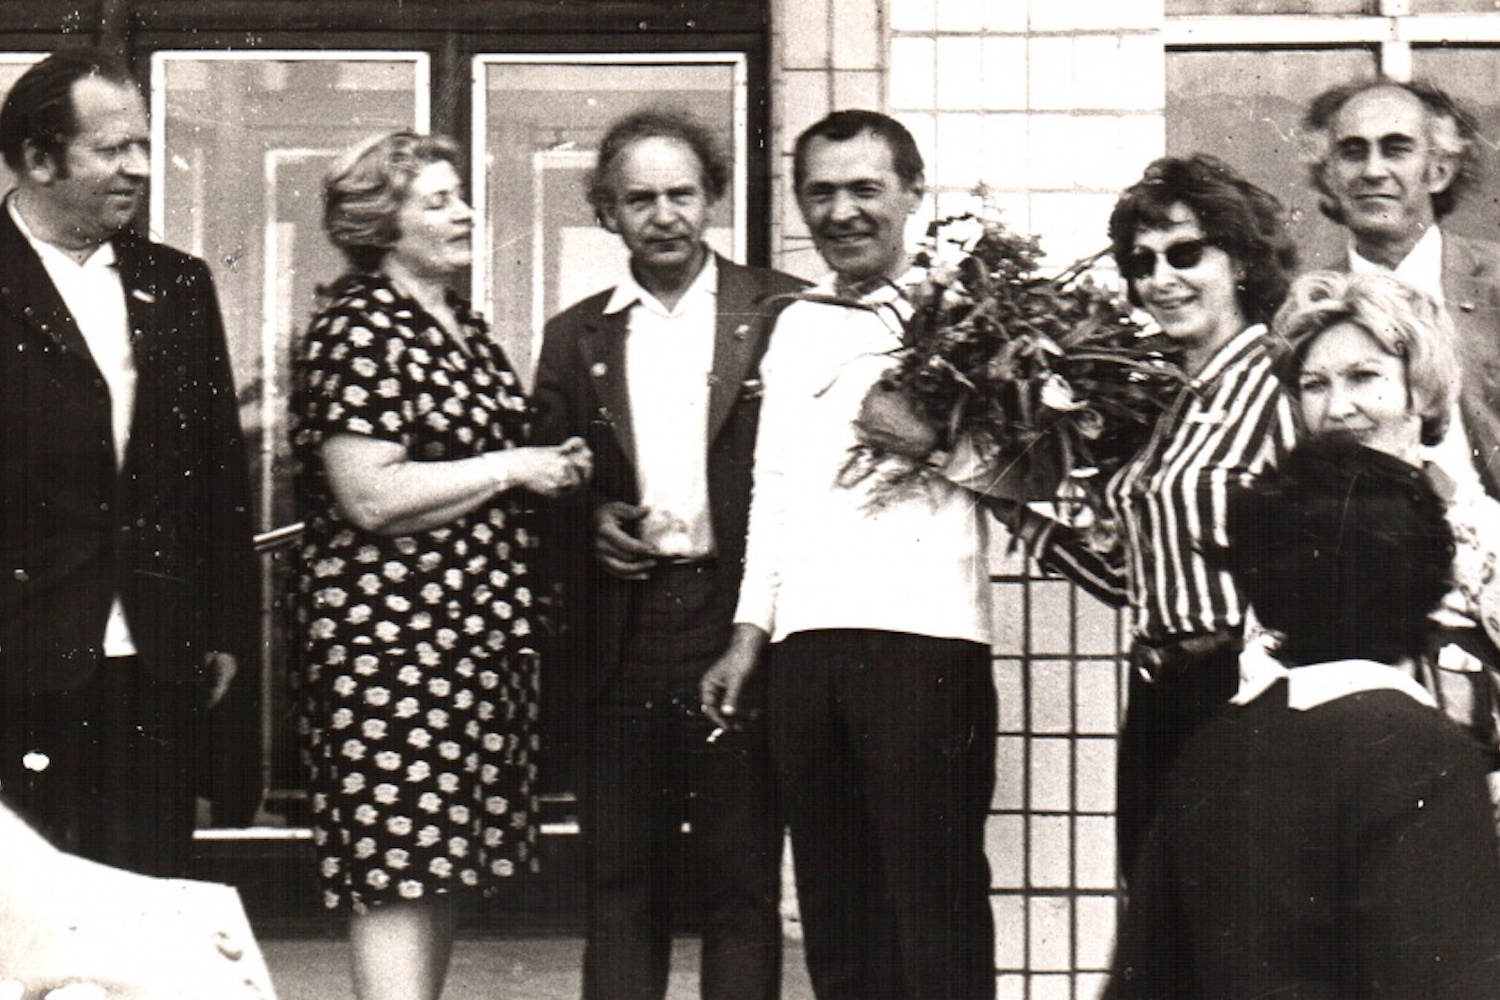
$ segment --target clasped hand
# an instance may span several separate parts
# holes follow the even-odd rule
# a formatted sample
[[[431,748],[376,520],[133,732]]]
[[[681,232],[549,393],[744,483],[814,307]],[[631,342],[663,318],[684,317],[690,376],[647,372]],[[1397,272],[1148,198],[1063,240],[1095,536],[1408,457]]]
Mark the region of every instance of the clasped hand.
[[[859,443],[916,462],[931,462],[942,444],[939,434],[919,412],[913,402],[897,389],[878,381],[866,395],[854,425]],[[945,479],[965,489],[1001,503],[1025,503],[1035,492],[1027,482],[1028,464],[1017,455],[1004,460],[995,448],[981,448],[970,436],[961,435],[950,445],[953,453],[942,455],[941,473]]]
[[[513,475],[516,483],[541,496],[556,497],[571,493],[587,483],[592,473],[593,456],[585,441],[576,435],[555,446],[533,446],[518,448],[506,453],[512,463]]]
[[[639,526],[650,511],[646,506],[621,501],[607,501],[596,508],[593,514],[595,556],[605,570],[617,578],[629,580],[645,579],[651,568],[655,566],[657,554],[654,546],[639,537]]]

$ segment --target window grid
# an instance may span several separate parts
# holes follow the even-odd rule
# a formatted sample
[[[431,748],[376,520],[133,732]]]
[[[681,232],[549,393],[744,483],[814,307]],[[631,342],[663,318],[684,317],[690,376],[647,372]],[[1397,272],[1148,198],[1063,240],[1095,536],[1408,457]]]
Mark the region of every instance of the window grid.
[[[1065,582],[1040,577],[1030,563],[1012,559],[1008,571],[993,577],[998,616],[1014,618],[1020,627],[1004,628],[996,647],[995,672],[1001,699],[998,733],[997,789],[988,838],[992,867],[992,898],[997,926],[996,979],[1001,1000],[1082,1000],[1096,995],[1104,980],[1119,905],[1113,831],[1114,742],[1123,702],[1124,618]]]
[[[1410,78],[1427,48],[1500,45],[1500,13],[1463,12],[1445,0],[1441,12],[1422,0],[1367,0],[1357,13],[1338,3],[1315,6],[1320,13],[1225,16],[1216,12],[1272,9],[1277,4],[1206,1],[1195,8],[1215,16],[1180,15],[1181,4],[1110,0],[1032,1],[979,5],[891,0],[887,22],[887,109],[910,129],[928,158],[928,214],[938,216],[974,207],[973,186],[981,180],[1012,230],[1041,234],[1050,264],[1060,264],[1098,249],[1113,201],[1149,161],[1167,150],[1168,52],[1324,50],[1371,53],[1370,65],[1395,78]],[[1127,645],[1122,617],[1023,562],[996,561],[996,683],[1001,695],[996,794],[988,836],[997,931],[996,965],[1000,996],[1009,1000],[1080,1000],[1098,995],[1106,975],[1119,901],[1113,850],[1114,746],[1127,675],[1120,651]]]

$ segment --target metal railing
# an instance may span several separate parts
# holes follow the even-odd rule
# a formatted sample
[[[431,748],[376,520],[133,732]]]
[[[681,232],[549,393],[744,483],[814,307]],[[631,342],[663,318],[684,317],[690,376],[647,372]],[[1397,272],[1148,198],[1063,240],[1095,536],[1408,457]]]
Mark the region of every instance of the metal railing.
[[[300,540],[305,528],[305,523],[300,521],[289,524],[258,534],[254,538],[254,549],[257,554],[266,554],[281,548],[288,547]]]

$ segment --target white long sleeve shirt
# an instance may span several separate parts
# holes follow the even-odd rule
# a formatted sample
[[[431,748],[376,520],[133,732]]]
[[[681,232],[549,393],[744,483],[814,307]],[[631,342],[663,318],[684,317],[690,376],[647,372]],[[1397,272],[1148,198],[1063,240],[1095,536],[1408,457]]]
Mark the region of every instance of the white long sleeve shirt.
[[[872,503],[873,480],[846,487],[837,480],[857,440],[853,424],[867,391],[894,362],[890,353],[900,345],[897,293],[889,287],[866,297],[866,302],[885,299],[879,312],[813,302],[794,302],[781,313],[762,363],[763,399],[757,444],[745,572],[735,621],[759,626],[776,642],[802,630],[871,629],[990,643],[991,630],[987,516],[966,490],[932,475],[913,488]],[[830,295],[833,286],[827,282],[812,291]]]

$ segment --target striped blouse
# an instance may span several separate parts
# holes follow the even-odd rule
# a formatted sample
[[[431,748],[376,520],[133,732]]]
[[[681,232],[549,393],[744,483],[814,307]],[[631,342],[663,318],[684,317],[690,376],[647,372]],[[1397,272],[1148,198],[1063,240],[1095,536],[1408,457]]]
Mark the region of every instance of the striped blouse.
[[[1215,355],[1159,421],[1147,446],[1111,478],[1105,498],[1114,522],[1113,545],[1100,547],[1093,531],[1087,541],[1080,531],[1054,523],[1035,538],[1037,558],[1045,568],[1059,572],[1106,602],[1131,608],[1133,634],[1155,640],[1240,627],[1246,610],[1229,576],[1205,558],[1205,547],[1226,545],[1225,524],[1227,493],[1278,462],[1294,445],[1293,409],[1272,372],[1261,324],[1240,332]]]

